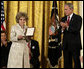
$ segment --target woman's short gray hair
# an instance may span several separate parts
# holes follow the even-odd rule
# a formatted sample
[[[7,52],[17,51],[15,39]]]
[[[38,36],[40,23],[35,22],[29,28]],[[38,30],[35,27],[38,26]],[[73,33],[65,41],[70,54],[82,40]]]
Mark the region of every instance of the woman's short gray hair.
[[[28,17],[26,13],[24,12],[18,12],[16,16],[16,22],[19,23],[19,19],[22,17],[25,17],[26,21],[28,20]]]
[[[73,6],[73,4],[71,3],[67,3],[66,2],[65,7],[66,5],[70,7],[70,9],[74,9]]]

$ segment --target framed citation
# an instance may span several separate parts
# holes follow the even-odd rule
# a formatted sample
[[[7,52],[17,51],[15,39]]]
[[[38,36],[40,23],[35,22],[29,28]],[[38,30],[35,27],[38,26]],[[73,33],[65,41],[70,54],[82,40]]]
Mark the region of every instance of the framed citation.
[[[26,35],[27,36],[33,36],[34,34],[35,28],[33,27],[29,28],[27,28]]]

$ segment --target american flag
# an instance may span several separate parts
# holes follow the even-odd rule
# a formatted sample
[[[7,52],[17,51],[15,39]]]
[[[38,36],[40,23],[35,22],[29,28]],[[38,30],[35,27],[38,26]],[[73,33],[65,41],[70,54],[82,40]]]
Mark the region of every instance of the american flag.
[[[55,33],[55,27],[54,26],[50,26],[49,29],[49,35],[53,35],[51,34]]]
[[[1,30],[6,30],[5,18],[4,11],[4,3],[5,2],[1,1]]]
[[[53,3],[51,15],[51,26],[49,28],[49,35],[53,35],[56,31],[56,29],[59,29],[59,25],[58,20],[59,19],[58,16],[58,10],[57,5],[57,1],[53,1]]]

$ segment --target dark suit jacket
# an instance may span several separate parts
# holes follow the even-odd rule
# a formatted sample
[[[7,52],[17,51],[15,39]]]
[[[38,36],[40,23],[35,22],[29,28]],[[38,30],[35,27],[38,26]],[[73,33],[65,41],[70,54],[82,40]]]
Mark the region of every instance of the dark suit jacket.
[[[80,32],[81,27],[82,23],[82,19],[81,16],[74,14],[73,15],[70,21],[68,30],[66,29],[64,30],[63,43],[63,48],[64,50],[68,49],[69,50],[76,51],[82,49],[81,43]],[[67,21],[67,16],[66,16],[62,18],[61,21],[63,22]]]
[[[39,43],[37,41],[33,40],[31,40],[31,52],[32,54],[30,62],[34,67],[35,68],[40,66],[39,58],[38,58],[40,54],[39,49]]]
[[[0,67],[7,66],[8,58],[9,53],[12,42],[7,42],[7,47],[4,46],[4,44],[1,48],[0,46],[1,51],[0,58]]]

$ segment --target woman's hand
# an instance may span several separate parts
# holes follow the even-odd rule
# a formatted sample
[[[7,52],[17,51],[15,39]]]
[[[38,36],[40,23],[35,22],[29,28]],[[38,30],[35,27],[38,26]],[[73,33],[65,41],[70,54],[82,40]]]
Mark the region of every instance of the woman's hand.
[[[21,39],[23,39],[23,37],[24,36],[20,35],[18,37],[19,41]]]

